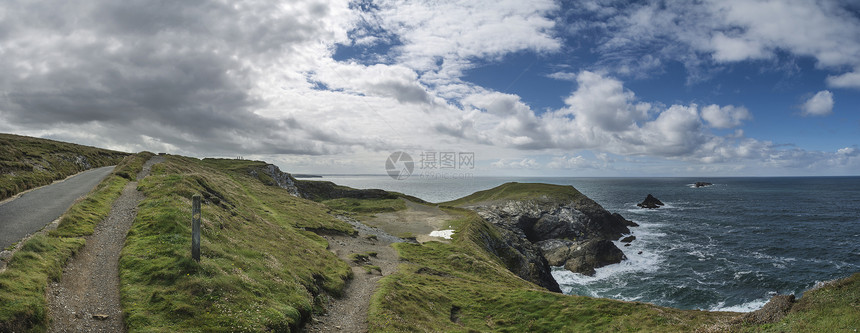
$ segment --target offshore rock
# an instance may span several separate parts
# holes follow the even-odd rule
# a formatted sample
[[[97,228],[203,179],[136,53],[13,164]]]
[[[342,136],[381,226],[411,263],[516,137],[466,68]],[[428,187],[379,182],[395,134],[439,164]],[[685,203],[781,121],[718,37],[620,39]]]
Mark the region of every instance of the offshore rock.
[[[655,209],[661,206],[664,206],[664,203],[650,194],[648,194],[645,200],[641,203],[637,204],[638,207],[649,209]]]

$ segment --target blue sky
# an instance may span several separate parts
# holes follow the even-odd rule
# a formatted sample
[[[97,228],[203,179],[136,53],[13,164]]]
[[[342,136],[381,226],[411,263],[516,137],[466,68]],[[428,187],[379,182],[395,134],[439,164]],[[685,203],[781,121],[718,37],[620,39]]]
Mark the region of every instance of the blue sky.
[[[6,1],[0,8],[0,93],[0,131],[44,137],[129,151],[151,150],[195,156],[241,156],[275,162],[285,170],[303,173],[383,173],[386,156],[401,149],[417,157],[423,152],[475,152],[475,175],[594,176],[678,176],[859,175],[860,161],[860,5],[850,1],[584,1],[379,1],[301,0],[284,2],[164,3],[97,1]]]

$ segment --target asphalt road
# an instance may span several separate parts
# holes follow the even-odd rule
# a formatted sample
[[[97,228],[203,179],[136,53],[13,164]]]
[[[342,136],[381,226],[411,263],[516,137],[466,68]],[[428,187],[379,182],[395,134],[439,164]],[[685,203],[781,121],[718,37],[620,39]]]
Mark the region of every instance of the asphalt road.
[[[16,199],[0,204],[0,250],[5,248],[19,241],[24,237],[39,230],[59,217],[80,197],[88,193],[103,179],[113,171],[114,166],[108,166],[85,171],[69,178],[64,181],[41,187],[26,193]]]

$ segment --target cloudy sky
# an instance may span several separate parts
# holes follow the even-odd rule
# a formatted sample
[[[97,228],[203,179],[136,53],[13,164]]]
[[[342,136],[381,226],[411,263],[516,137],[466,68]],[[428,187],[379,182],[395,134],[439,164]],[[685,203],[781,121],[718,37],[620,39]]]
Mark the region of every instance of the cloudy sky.
[[[422,152],[473,152],[477,161],[475,175],[648,176],[795,175],[858,175],[860,164],[860,4],[851,0],[783,1],[728,0],[700,1],[561,1],[538,0],[442,1],[405,0],[361,1],[321,0],[261,1],[5,0],[0,8],[0,132],[37,136],[127,151],[146,150],[196,156],[241,156],[274,162],[287,171],[310,173],[384,173],[385,158],[394,151],[407,151],[417,160]]]

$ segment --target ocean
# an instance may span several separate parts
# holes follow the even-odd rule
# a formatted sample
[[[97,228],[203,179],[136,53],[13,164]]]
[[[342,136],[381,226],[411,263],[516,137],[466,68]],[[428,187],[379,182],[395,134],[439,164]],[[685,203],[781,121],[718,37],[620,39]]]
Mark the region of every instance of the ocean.
[[[431,202],[440,202],[454,199],[510,181],[547,183],[573,186],[611,212],[616,212],[641,225],[631,229],[636,238],[628,247],[616,242],[628,258],[622,263],[599,268],[593,277],[572,273],[559,267],[552,270],[564,293],[651,303],[675,308],[747,312],[761,308],[775,293],[800,295],[817,283],[845,277],[860,270],[860,177],[698,178],[538,178],[478,177],[462,179],[415,178],[397,180],[384,176],[326,176],[320,179],[355,188],[377,188],[409,194]],[[636,207],[650,193],[667,205],[652,211]],[[693,188],[695,181],[710,181],[714,186]]]

